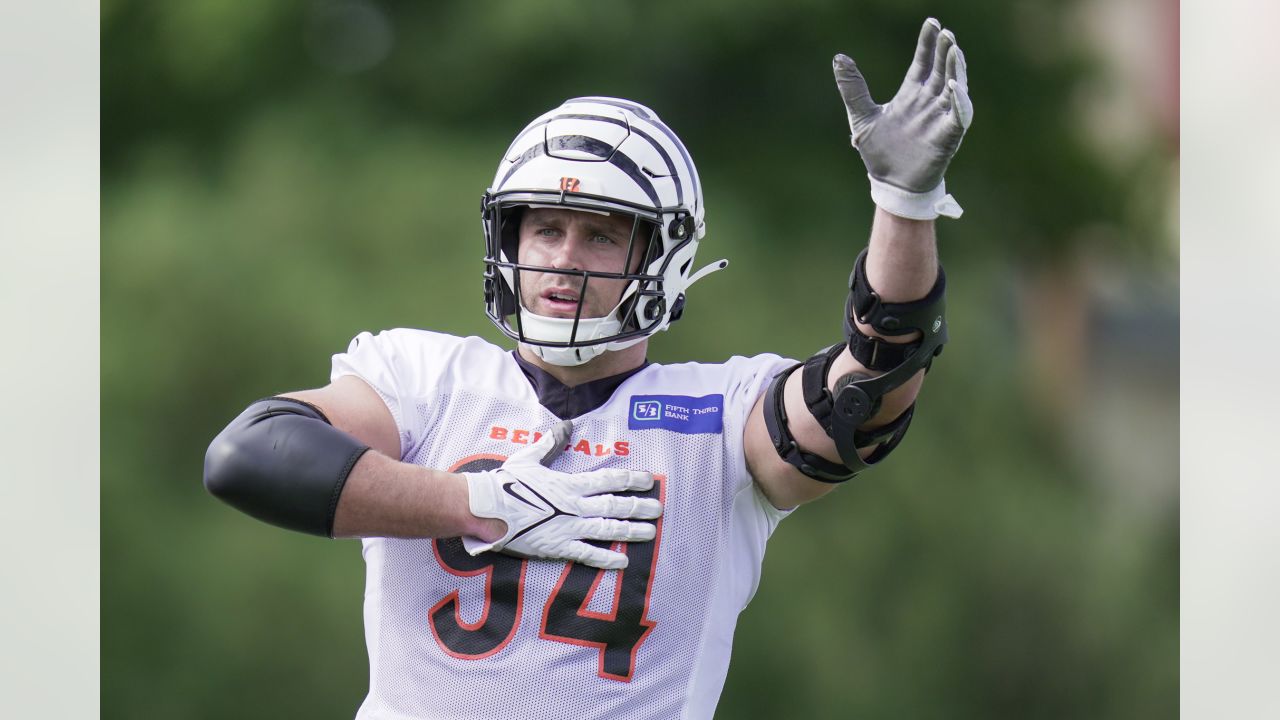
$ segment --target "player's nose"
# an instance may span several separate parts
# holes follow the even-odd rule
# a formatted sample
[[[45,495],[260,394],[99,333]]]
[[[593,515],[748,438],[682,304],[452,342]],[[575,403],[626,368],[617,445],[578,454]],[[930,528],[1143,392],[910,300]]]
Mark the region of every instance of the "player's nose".
[[[558,269],[573,270],[578,270],[582,269],[583,256],[587,246],[587,234],[579,230],[571,228],[566,231],[563,240],[555,247],[551,260],[551,267]]]

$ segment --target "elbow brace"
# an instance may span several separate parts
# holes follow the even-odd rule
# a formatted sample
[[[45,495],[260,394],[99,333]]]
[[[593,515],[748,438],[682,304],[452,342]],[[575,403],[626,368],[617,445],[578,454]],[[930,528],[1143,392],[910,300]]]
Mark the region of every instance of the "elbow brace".
[[[210,493],[243,512],[270,524],[311,534],[332,537],[334,515],[341,492],[350,471],[368,448],[350,435],[335,428],[317,407],[296,399],[275,397],[255,402],[236,418],[213,440],[205,456],[204,485]]]
[[[846,340],[812,356],[805,362],[782,371],[773,380],[765,395],[764,418],[773,444],[780,457],[812,479],[830,483],[844,482],[883,459],[900,443],[910,425],[915,407],[914,403],[888,424],[865,431],[858,428],[878,413],[884,396],[910,379],[920,369],[927,371],[947,340],[945,316],[945,276],[941,268],[933,289],[922,299],[908,303],[884,303],[870,286],[865,273],[866,249],[858,256],[851,278],[845,316]],[[787,378],[801,367],[804,404],[836,446],[843,466],[801,449],[790,432],[783,394]],[[830,367],[846,347],[864,367],[884,374],[849,373],[836,380],[834,394],[826,388]],[[921,337],[911,343],[890,343],[861,333],[854,318],[888,337],[920,332]],[[863,460],[857,450],[875,445],[875,450]]]

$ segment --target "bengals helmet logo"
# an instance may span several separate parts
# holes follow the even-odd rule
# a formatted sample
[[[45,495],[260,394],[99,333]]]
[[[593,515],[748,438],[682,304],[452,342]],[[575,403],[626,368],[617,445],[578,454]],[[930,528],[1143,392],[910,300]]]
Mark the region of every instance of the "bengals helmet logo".
[[[580,182],[579,178],[565,177],[560,178],[560,189],[565,192],[580,192]]]

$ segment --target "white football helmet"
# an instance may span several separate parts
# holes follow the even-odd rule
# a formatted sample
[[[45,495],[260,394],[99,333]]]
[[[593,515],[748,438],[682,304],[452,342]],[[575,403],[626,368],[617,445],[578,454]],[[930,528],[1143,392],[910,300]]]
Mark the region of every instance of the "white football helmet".
[[[630,101],[604,97],[578,97],[539,117],[520,132],[500,162],[494,181],[482,199],[482,219],[486,240],[485,298],[487,315],[506,336],[528,345],[548,363],[565,366],[581,365],[605,351],[626,348],[665,328],[682,315],[687,289],[697,280],[728,265],[723,259],[690,273],[698,243],[705,233],[701,187],[697,172],[685,146],[651,109]],[[639,240],[648,239],[647,251],[636,272],[609,273],[572,269],[555,269],[518,263],[517,246],[521,212],[527,207],[550,207],[625,215],[634,219],[626,256],[630,260]],[[535,315],[521,302],[519,276],[523,270],[574,277],[584,299],[587,285],[593,278],[628,280],[616,306],[603,318],[583,318],[581,301],[574,319]]]

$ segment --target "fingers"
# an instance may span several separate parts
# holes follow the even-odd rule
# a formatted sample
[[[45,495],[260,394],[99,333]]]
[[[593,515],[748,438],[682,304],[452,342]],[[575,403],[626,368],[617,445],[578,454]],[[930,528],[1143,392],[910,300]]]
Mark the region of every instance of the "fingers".
[[[953,46],[948,53],[945,70],[945,77],[949,85],[951,80],[955,80],[959,84],[967,89],[967,65],[962,51],[957,44]]]
[[[625,554],[593,546],[583,542],[576,541],[568,543],[563,552],[565,558],[589,566],[604,569],[625,569],[628,565],[628,559]]]
[[[854,61],[844,54],[837,54],[833,60],[833,69],[837,85],[851,120],[858,119],[875,113],[878,109],[878,105],[872,100],[865,80]]]
[[[574,474],[570,476],[573,481],[573,485],[581,495],[593,495],[601,493],[635,490],[643,491],[652,488],[654,482],[652,473],[619,469],[608,469]]]
[[[963,52],[955,42],[954,35],[945,30],[939,41],[940,49],[949,34],[951,44],[947,51],[943,75],[945,91],[939,96],[942,108],[947,112],[955,127],[962,133],[971,125],[973,113],[973,106],[968,94],[967,65]]]
[[[907,75],[907,80],[922,83],[927,81],[932,72],[937,38],[942,28],[940,22],[934,18],[927,18],[921,30],[913,60]]]
[[[658,500],[651,498],[628,497],[613,495],[598,495],[592,497],[588,497],[581,500],[578,507],[579,515],[586,517],[601,517],[625,519],[656,519],[662,515],[662,505]]]
[[[584,518],[577,521],[576,534],[583,539],[588,540],[635,542],[645,542],[653,540],[656,536],[656,527],[653,523],[641,522],[633,522],[607,518]]]
[[[958,46],[953,45],[948,52],[945,63],[944,76],[945,82],[949,85],[951,81],[956,78],[957,68],[959,60],[959,50]]]
[[[929,76],[926,85],[926,91],[931,95],[938,95],[942,93],[948,77],[946,70],[950,60],[949,56],[952,48],[956,46],[955,35],[949,30],[943,30],[938,36]]]
[[[955,110],[956,119],[961,129],[967,130],[971,123],[973,115],[973,106],[965,86],[953,79],[948,81],[948,90],[951,100],[952,106]]]

